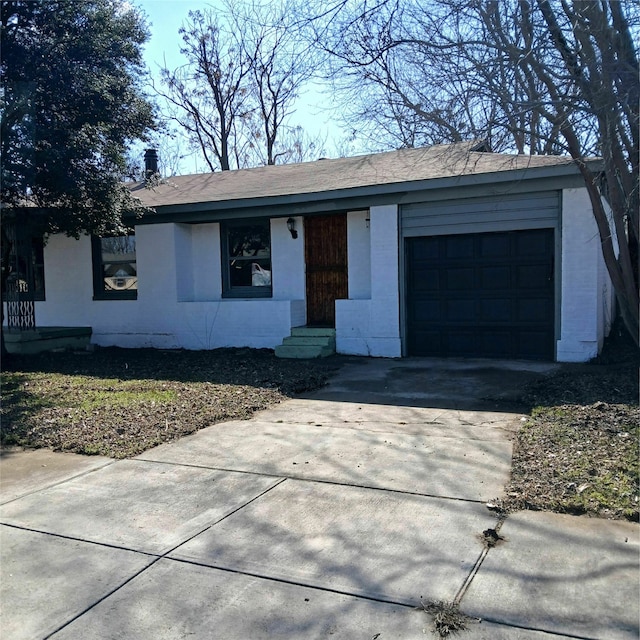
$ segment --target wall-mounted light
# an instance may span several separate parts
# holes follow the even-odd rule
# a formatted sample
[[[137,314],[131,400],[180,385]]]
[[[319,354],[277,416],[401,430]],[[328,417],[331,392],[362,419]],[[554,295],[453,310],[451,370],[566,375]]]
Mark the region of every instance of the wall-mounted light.
[[[368,211],[365,220],[366,228],[370,228],[370,214]]]
[[[298,237],[298,232],[295,228],[295,219],[291,217],[289,219],[288,217],[286,224],[292,238],[295,239]]]

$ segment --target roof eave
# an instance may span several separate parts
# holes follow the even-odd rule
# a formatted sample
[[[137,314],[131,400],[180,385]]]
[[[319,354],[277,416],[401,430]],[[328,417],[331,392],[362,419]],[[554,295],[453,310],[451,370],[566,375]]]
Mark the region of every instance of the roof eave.
[[[343,208],[359,208],[374,200],[376,204],[406,199],[409,194],[421,191],[457,189],[554,178],[574,178],[580,174],[576,163],[568,162],[566,164],[460,175],[343,189],[274,196],[263,196],[225,200],[150,206],[151,211],[138,220],[136,224],[150,224],[173,221],[179,218],[185,222],[198,222],[211,218],[232,217],[241,211],[257,210],[255,215],[263,215],[276,209],[283,209],[282,216],[290,215],[296,211],[310,213],[323,211],[326,203],[344,203]],[[602,160],[587,160],[590,170],[597,172],[602,171]]]

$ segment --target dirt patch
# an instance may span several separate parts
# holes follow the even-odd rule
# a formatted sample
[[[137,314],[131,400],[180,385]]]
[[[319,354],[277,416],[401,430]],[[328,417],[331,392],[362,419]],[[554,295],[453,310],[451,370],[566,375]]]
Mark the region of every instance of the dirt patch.
[[[0,438],[1,443],[123,458],[136,455],[163,442],[173,440],[213,424],[232,419],[246,419],[256,412],[300,393],[321,387],[340,365],[340,358],[308,361],[284,360],[276,358],[271,350],[243,349],[221,349],[210,351],[176,351],[106,348],[88,352],[65,352],[10,358],[10,369],[2,373],[2,427]]]
[[[514,442],[512,477],[500,506],[507,511],[522,509],[543,510],[616,519],[639,520],[640,482],[640,423],[638,366],[640,359],[637,348],[615,329],[600,358],[589,364],[565,366],[558,372],[533,383],[524,389],[523,399],[531,408],[530,416],[523,422]]]
[[[537,408],[518,432],[514,446],[511,481],[507,488],[503,506],[509,510],[524,508],[638,521],[640,490],[638,480],[640,472],[638,447],[640,412],[636,406],[598,402],[592,405],[561,405]]]

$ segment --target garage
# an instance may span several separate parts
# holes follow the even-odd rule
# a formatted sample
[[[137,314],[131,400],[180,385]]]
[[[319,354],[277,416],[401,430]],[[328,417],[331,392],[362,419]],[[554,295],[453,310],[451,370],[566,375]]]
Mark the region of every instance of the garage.
[[[406,353],[412,356],[475,357],[553,360],[555,332],[555,225],[558,218],[558,200],[554,193],[515,196],[494,201],[488,199],[464,202],[464,219],[455,216],[456,202],[409,207],[403,213],[406,298]],[[536,228],[498,230],[514,225],[514,219],[527,220]],[[441,233],[446,230],[466,231],[473,228],[479,233]]]

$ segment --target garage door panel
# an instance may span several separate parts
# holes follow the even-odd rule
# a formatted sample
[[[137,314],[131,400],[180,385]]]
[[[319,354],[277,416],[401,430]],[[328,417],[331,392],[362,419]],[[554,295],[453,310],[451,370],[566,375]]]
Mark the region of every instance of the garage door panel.
[[[521,331],[518,337],[518,341],[521,346],[521,358],[534,359],[539,358],[539,353],[544,350],[549,340],[549,333],[541,331],[533,332]]]
[[[485,259],[489,258],[493,259],[498,258],[508,258],[510,254],[510,246],[509,239],[502,235],[490,234],[486,234],[487,237],[480,239],[480,257]]]
[[[519,237],[516,237],[516,250],[517,254],[523,257],[530,256],[538,256],[546,254],[549,249],[549,237],[547,230],[541,229],[543,230],[529,231]]]
[[[509,330],[500,331],[492,330],[470,330],[462,331],[454,330],[443,336],[442,342],[448,352],[448,355],[456,357],[467,357],[472,350],[476,357],[507,357],[512,348],[512,336]]]
[[[446,281],[446,286],[447,290],[466,290],[473,289],[475,284],[474,277],[475,272],[473,268],[469,267],[465,268],[451,268],[445,271]]]
[[[494,299],[482,300],[479,307],[478,322],[499,322],[510,323],[514,317],[512,299],[506,298],[504,299]]]
[[[437,320],[442,317],[441,303],[428,301],[426,302],[417,302],[412,311],[412,319],[432,321]]]
[[[507,289],[511,287],[512,270],[510,266],[506,265],[505,266],[485,267],[479,267],[479,287],[486,290]]]
[[[446,301],[445,306],[445,318],[447,322],[460,323],[468,324],[470,318],[475,316],[475,301],[471,300],[457,299]]]
[[[515,270],[516,280],[515,284],[517,288],[536,289],[546,290],[548,286],[550,278],[550,265],[544,264],[538,264],[534,265],[528,265],[518,266]]]
[[[555,304],[553,274],[554,229],[531,230],[442,236],[406,239],[407,275],[407,331],[409,355],[504,357],[553,359]]]
[[[437,238],[414,238],[416,254],[427,260],[439,258],[439,243]]]
[[[444,244],[444,256],[447,258],[459,259],[464,258],[472,258],[474,254],[474,244],[473,239],[469,236],[449,236],[450,241]]]
[[[549,324],[553,319],[553,304],[548,300],[540,298],[534,299],[517,300],[517,311],[515,319],[519,322],[533,323],[538,324],[542,323]]]
[[[440,272],[436,269],[423,269],[417,269],[411,276],[412,283],[415,291],[422,291],[426,292],[433,291],[438,291],[440,288]]]
[[[417,330],[411,337],[412,342],[410,345],[410,351],[417,349],[422,345],[429,345],[429,349],[434,353],[439,353],[444,349],[441,337],[442,332],[437,330],[429,331],[425,331]]]
[[[473,331],[450,330],[444,334],[442,340],[443,346],[448,353],[453,356],[463,356],[474,348],[474,344],[477,340]]]

